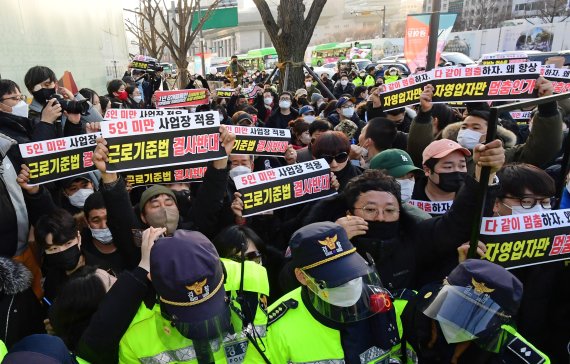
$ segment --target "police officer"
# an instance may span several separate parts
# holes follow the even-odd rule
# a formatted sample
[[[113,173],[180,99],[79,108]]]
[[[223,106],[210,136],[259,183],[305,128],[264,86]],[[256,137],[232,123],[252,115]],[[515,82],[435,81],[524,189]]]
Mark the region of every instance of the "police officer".
[[[150,274],[153,285],[159,296],[160,303],[150,310],[143,306],[132,324],[121,340],[119,354],[119,363],[241,363],[249,345],[258,346],[256,340],[265,335],[267,318],[264,310],[269,288],[265,268],[258,264],[248,261],[241,263],[220,259],[213,244],[203,235],[197,231],[177,230],[173,236],[158,239],[152,249],[150,257]]]
[[[523,338],[514,327],[514,318],[518,311],[523,293],[523,285],[515,276],[500,266],[485,260],[468,259],[457,266],[444,281],[442,285],[432,285],[424,287],[417,295],[418,300],[411,300],[404,311],[402,318],[405,336],[416,350],[421,363],[451,363],[455,364],[474,363],[482,364],[489,363],[525,363],[529,364],[550,363],[548,357]]]
[[[294,233],[290,242],[294,274],[301,286],[282,297],[270,307],[267,336],[265,342],[265,354],[272,363],[377,363],[400,358],[398,326],[394,304],[387,290],[383,288],[373,264],[360,256],[349,240],[343,228],[331,222],[320,222],[305,226]],[[246,363],[263,363],[258,352],[250,349],[246,357]],[[412,355],[408,355],[409,363],[413,361]]]
[[[375,77],[376,69],[374,65],[367,65],[365,69],[367,74],[364,80],[363,85],[367,87],[375,86],[375,82],[376,78]]]

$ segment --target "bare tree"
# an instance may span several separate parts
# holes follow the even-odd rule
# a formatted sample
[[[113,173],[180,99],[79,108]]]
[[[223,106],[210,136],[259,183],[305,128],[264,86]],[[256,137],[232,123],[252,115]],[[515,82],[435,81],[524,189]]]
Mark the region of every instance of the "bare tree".
[[[526,6],[537,6],[537,9],[528,9],[525,6],[525,20],[532,24],[536,24],[530,20],[533,16],[528,13],[529,10],[534,14],[534,17],[538,17],[543,23],[550,23],[561,22],[565,20],[570,17],[570,14],[567,8],[567,0],[546,0],[533,3],[527,3]]]
[[[328,0],[313,0],[307,16],[305,18],[305,5],[303,0],[280,0],[277,10],[277,21],[275,20],[266,0],[253,0],[260,13],[262,20],[276,50],[278,57],[279,63],[292,62],[290,69],[288,82],[288,88],[293,89],[301,86],[304,78],[301,62],[304,62],[304,55],[307,47],[310,41],[315,27],[324,6]],[[282,68],[280,72],[281,84],[284,85],[285,68]]]
[[[170,52],[173,59],[177,66],[179,74],[178,79],[179,87],[184,87],[188,82],[188,55],[194,41],[205,23],[221,0],[213,0],[208,8],[205,10],[200,9],[200,0],[178,0],[174,9],[167,9],[165,2],[158,0],[146,0],[148,6],[156,10],[154,18],[150,16],[148,12],[132,10],[128,10],[143,18],[159,39]],[[195,16],[199,17],[199,21],[193,30],[192,26]]]
[[[138,41],[141,53],[160,60],[162,57],[165,45],[158,37],[156,28],[149,25],[151,23],[155,23],[157,19],[157,13],[159,8],[151,5],[151,0],[140,0],[139,11],[146,14],[146,16],[137,16],[135,23],[131,19],[126,19],[125,22],[126,29],[136,37]],[[152,21],[149,22],[145,19],[149,19]]]
[[[503,21],[509,18],[511,13],[511,9],[505,1],[497,0],[482,0],[480,1],[473,1],[471,7],[461,15],[465,22],[466,30],[473,29],[487,29],[496,27]]]

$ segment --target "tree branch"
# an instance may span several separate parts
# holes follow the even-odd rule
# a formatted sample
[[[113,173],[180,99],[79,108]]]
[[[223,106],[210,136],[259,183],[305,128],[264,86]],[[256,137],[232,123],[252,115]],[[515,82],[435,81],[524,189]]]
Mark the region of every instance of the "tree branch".
[[[277,43],[277,38],[279,30],[279,27],[276,22],[266,1],[264,0],[253,0],[260,14],[263,21],[265,27],[274,45]]]
[[[313,33],[313,31],[316,25],[324,7],[327,1],[328,0],[314,0],[312,4],[305,20],[304,21],[304,28],[306,31],[306,40],[305,38],[306,47],[309,43]]]

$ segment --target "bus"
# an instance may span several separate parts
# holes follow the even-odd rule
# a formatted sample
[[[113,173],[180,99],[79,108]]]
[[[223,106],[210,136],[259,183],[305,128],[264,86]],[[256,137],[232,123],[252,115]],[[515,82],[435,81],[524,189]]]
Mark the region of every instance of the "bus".
[[[311,66],[321,66],[326,63],[331,63],[347,59],[367,59],[371,60],[372,56],[372,43],[362,43],[355,41],[356,42],[334,43],[328,43],[315,46],[311,56]]]
[[[237,55],[240,63],[246,70],[251,71],[259,70],[260,71],[273,68],[277,62],[278,58],[275,48],[271,47],[265,48],[251,50],[244,54]]]

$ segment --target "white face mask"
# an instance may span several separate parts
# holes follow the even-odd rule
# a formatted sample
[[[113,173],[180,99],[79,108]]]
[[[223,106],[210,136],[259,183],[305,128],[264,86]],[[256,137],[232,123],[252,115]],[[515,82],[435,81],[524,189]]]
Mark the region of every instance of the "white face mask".
[[[286,100],[283,100],[279,102],[279,107],[283,109],[287,109],[290,108],[291,104],[291,102]]]
[[[21,100],[14,106],[12,106],[12,112],[11,112],[13,115],[27,118],[28,116],[28,106],[26,102],[22,100]]]
[[[134,96],[133,99],[136,103],[140,103],[142,100],[142,96]]]
[[[348,84],[348,80],[341,80],[340,82],[342,86],[346,86]]]
[[[397,181],[400,185],[401,189],[401,199],[403,203],[407,202],[411,199],[413,192],[413,191],[415,184],[415,180],[413,179],[397,179]]]
[[[512,210],[512,214],[514,215],[518,214],[535,213],[541,213],[545,211],[549,211],[551,209],[547,209],[543,208],[541,204],[537,202],[537,204],[531,208],[530,209],[526,209],[521,206],[522,205],[517,205],[509,206],[503,203],[506,207],[508,207]]]
[[[236,166],[229,171],[229,175],[232,179],[233,178],[240,175],[252,173],[252,172],[250,168],[245,166]]]
[[[359,277],[348,282],[340,286],[332,288],[328,288],[324,289],[319,292],[319,297],[332,305],[342,307],[348,307],[352,306],[357,303],[360,298],[362,294],[362,290],[363,284],[362,277]]]
[[[94,193],[94,189],[78,189],[73,195],[69,196],[69,200],[72,206],[79,208],[83,208],[86,200],[90,195]]]
[[[111,232],[108,228],[102,229],[94,229],[90,228],[91,233],[93,238],[106,245],[111,243],[113,239]]]
[[[458,134],[457,141],[462,147],[472,150],[476,145],[480,143],[480,139],[485,134],[469,129],[461,129]]]
[[[267,97],[265,98],[264,99],[264,104],[267,105],[271,105],[273,101],[273,97]]]
[[[304,121],[305,121],[310,124],[315,120],[315,116],[313,115],[303,115],[303,117]]]
[[[305,86],[308,88],[312,86],[312,83],[310,82],[305,82]]]
[[[354,108],[352,107],[348,107],[350,108],[343,108],[342,111],[343,116],[347,117],[345,118],[350,118],[352,117],[354,113]]]

